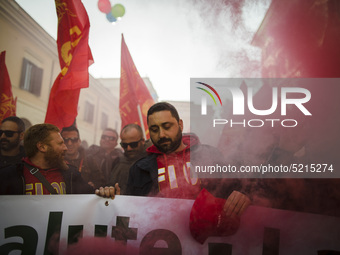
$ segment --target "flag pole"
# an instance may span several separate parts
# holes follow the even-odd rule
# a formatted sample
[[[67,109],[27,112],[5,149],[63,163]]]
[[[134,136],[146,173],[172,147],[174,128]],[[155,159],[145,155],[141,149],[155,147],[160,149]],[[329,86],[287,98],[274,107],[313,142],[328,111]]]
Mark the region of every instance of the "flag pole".
[[[146,141],[146,137],[144,124],[142,114],[141,109],[139,104],[137,104],[137,110],[139,118],[143,132],[143,136]]]

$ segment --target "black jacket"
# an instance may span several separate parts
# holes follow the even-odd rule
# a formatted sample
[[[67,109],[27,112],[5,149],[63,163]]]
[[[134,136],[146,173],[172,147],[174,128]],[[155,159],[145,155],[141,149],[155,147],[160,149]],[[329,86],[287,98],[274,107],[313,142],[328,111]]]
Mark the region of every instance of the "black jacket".
[[[15,156],[5,156],[1,155],[1,150],[0,153],[0,169],[4,168],[10,165],[16,164],[20,162],[21,162],[22,158],[26,157],[25,156],[25,152],[23,146],[18,147],[20,148],[19,154]]]
[[[158,170],[157,161],[157,154],[151,154],[146,157],[136,162],[130,169],[127,187],[126,191],[126,195],[134,195],[139,196],[156,195],[158,192],[158,175],[157,168]]]
[[[85,156],[84,165],[81,173],[84,180],[88,182],[92,182],[96,188],[103,187],[108,183],[113,166],[117,159],[123,155],[122,151],[118,149],[114,149],[112,152],[107,155],[104,149],[99,146],[95,145],[91,145],[87,151]]]
[[[0,195],[20,195],[25,194],[25,181],[23,173],[24,163],[20,163],[18,164],[9,166],[0,170]],[[74,166],[69,165],[69,170],[61,170],[62,175],[64,179],[66,186],[66,194],[94,194],[94,189],[83,180],[80,174]]]

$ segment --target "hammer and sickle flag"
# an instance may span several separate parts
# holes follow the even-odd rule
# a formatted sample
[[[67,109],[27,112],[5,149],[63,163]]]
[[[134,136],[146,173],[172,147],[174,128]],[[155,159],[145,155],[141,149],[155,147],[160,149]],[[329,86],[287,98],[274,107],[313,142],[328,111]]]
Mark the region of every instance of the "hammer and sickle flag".
[[[145,138],[149,138],[149,133],[147,125],[147,112],[150,107],[155,103],[148,89],[143,80],[140,76],[134,63],[124,39],[124,37],[122,34],[121,51],[121,67],[120,90],[120,100],[119,105],[120,113],[122,124],[122,129],[126,124],[134,123],[140,125],[144,130]]]
[[[58,38],[57,40],[59,59],[61,71],[54,83],[50,93],[49,101],[45,119],[45,123],[53,124],[60,128],[71,126],[74,122],[77,115],[78,102],[81,88],[85,88],[89,86],[89,77],[88,68],[93,62],[91,51],[88,44],[90,23],[85,8],[80,0],[55,0],[57,16],[58,16]]]
[[[4,50],[2,53],[1,51],[0,62],[0,122],[4,119],[10,116],[15,116],[16,114],[16,98],[14,99],[13,97],[10,79],[7,68],[5,62],[5,56],[6,52]]]

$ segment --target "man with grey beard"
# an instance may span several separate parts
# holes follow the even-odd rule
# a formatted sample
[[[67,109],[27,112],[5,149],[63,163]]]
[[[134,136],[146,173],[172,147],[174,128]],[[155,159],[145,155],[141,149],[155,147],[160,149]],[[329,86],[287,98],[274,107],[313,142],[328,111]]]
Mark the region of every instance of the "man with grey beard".
[[[4,195],[25,194],[30,195],[65,194],[91,194],[94,192],[93,188],[84,181],[75,167],[66,164],[64,159],[67,148],[62,137],[61,137],[59,128],[50,124],[37,124],[27,130],[24,137],[24,147],[27,157],[23,159],[20,164],[10,166],[5,168],[0,171],[0,194]]]
[[[21,143],[24,137],[25,125],[23,121],[18,117],[14,116],[10,116],[2,120],[0,130],[0,169],[13,164],[20,162],[25,155],[24,149]]]

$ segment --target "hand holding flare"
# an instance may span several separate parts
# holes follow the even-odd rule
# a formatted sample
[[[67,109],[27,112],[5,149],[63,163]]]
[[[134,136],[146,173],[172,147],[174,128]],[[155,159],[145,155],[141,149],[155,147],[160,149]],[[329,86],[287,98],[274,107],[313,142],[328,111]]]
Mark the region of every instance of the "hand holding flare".
[[[190,215],[190,223],[189,225],[191,233],[194,239],[200,243],[203,244],[208,237],[213,236],[227,236],[235,234],[239,227],[240,221],[240,216],[249,205],[251,200],[243,194],[237,191],[233,191],[227,200],[215,197],[209,193],[206,189],[203,189],[197,197],[193,205]]]

